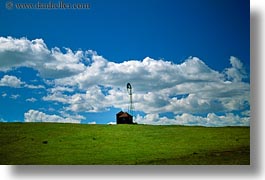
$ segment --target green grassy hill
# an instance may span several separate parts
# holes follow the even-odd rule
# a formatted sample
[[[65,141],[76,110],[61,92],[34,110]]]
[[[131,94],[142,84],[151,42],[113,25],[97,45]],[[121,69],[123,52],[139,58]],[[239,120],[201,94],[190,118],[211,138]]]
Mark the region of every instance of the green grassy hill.
[[[0,123],[0,164],[250,164],[250,127],[229,127],[217,128],[195,127],[171,126],[133,125],[93,125],[71,124],[37,123]]]

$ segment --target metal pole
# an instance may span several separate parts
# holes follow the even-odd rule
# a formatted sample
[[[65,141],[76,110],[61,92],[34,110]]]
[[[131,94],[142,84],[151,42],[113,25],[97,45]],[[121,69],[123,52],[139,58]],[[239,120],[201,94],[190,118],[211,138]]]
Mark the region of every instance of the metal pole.
[[[130,102],[129,109],[128,108],[129,114],[131,114],[133,116],[132,112],[133,114],[132,110],[133,111],[132,93],[132,87],[130,83],[127,83],[127,90],[129,94],[130,98]]]

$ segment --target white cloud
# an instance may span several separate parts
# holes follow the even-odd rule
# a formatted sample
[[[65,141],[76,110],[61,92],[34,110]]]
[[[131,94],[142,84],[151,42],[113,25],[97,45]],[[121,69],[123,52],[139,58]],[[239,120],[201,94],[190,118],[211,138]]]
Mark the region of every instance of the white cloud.
[[[185,113],[181,114],[183,115],[178,115],[173,118],[161,117],[157,114],[148,114],[145,116],[136,115],[135,121],[140,124],[144,124],[165,125],[176,125],[203,126],[212,126],[216,127],[221,126],[249,126],[250,124],[250,117],[241,117],[237,115],[230,113],[224,114],[226,115],[219,116],[214,113],[208,113],[206,117],[200,116],[196,116],[191,114]]]
[[[85,53],[79,50],[75,52],[65,47],[65,52],[61,52],[61,50],[56,47],[49,50],[46,45],[42,39],[36,39],[31,41],[25,38],[18,39],[10,37],[0,37],[0,71],[6,71],[18,67],[30,67],[35,69],[39,71],[40,75],[47,78],[58,78],[70,76],[82,72],[85,68],[84,64],[80,61],[86,60]]]
[[[106,123],[109,125],[116,125],[116,122],[108,122],[110,123]]]
[[[244,116],[250,117],[251,113],[250,110],[247,110],[240,113]]]
[[[69,87],[60,86],[56,86],[54,87],[49,90],[51,93],[64,92],[74,92],[74,89]]]
[[[56,91],[56,92],[47,96],[42,98],[45,101],[54,101],[70,105],[65,109],[75,112],[96,112],[105,111],[108,106],[112,106],[110,102],[103,102],[105,101],[105,97],[98,86],[94,86],[84,93],[76,93],[73,95],[66,95]]]
[[[16,88],[20,88],[22,84],[25,84],[19,80],[21,79],[18,79],[18,78],[14,76],[4,75],[0,81],[0,86],[6,86]]]
[[[24,87],[31,89],[43,89],[46,88],[42,85],[33,85],[25,84]]]
[[[94,121],[90,122],[87,123],[89,124],[96,124],[96,122]]]
[[[15,76],[5,75],[0,79],[0,86],[3,86],[15,88],[23,88],[23,87],[31,89],[37,89],[44,88],[44,86],[40,85],[33,85],[27,84],[24,82],[23,82]]]
[[[168,112],[172,112],[176,114],[204,113],[221,112],[228,113],[235,110],[243,110],[248,108],[249,104],[249,91],[250,87],[248,83],[242,81],[243,76],[235,81],[229,81],[231,78],[226,79],[226,72],[222,73],[212,70],[202,61],[197,58],[192,57],[180,64],[172,64],[171,62],[146,58],[142,61],[130,61],[119,63],[110,62],[95,53],[92,56],[93,62],[84,72],[71,77],[63,78],[54,82],[58,86],[62,85],[77,86],[81,91],[86,89],[86,93],[78,93],[71,96],[67,96],[60,93],[51,94],[43,99],[48,100],[55,100],[69,104],[68,110],[76,112],[81,111],[94,112],[103,111],[110,107],[120,108],[124,110],[128,109],[128,104],[129,98],[125,88],[126,82],[131,82],[133,86],[133,98],[135,110],[144,112],[150,114],[156,114]],[[244,72],[242,63],[237,59],[232,58],[232,69],[235,67],[242,69],[240,71]],[[155,119],[147,116],[151,123],[155,123]],[[104,88],[99,88],[99,84]]]
[[[159,59],[157,60],[147,57],[142,60],[130,60],[119,63],[109,61],[92,50],[83,51],[79,50],[74,52],[68,48],[61,50],[56,47],[48,49],[46,45],[42,39],[36,39],[31,41],[25,38],[17,39],[10,37],[0,37],[0,71],[7,71],[19,67],[24,66],[33,68],[37,70],[42,78],[49,78],[44,80],[50,88],[47,95],[41,99],[45,101],[51,101],[62,103],[64,107],[63,111],[70,111],[74,113],[83,112],[96,112],[107,111],[110,107],[120,108],[124,110],[128,109],[128,104],[129,98],[125,86],[129,81],[132,85],[133,89],[133,98],[135,110],[145,112],[146,116],[142,118],[144,122],[148,122],[152,124],[161,123],[169,121],[166,117],[160,117],[161,113],[171,112],[176,116],[173,122],[177,121],[185,123],[184,118],[190,119],[186,122],[190,124],[197,123],[209,124],[210,120],[214,119],[232,123],[235,123],[228,120],[232,118],[244,121],[244,115],[248,114],[250,103],[250,87],[249,83],[243,81],[247,76],[243,63],[237,58],[231,55],[230,60],[231,67],[224,69],[223,72],[219,72],[207,66],[203,61],[196,57],[190,57],[180,64],[176,64],[169,61]],[[17,77],[5,75],[1,80],[0,86],[22,87],[31,88],[45,88],[40,85],[29,85],[20,81]],[[232,111],[243,111],[242,118],[236,115],[230,116]],[[193,114],[207,114],[212,117],[206,118],[194,115]],[[226,113],[224,117],[212,115],[215,113]]]
[[[58,112],[60,113],[60,115],[65,118],[77,120],[79,121],[87,119],[83,116],[78,114],[70,114],[63,110],[62,110]],[[54,110],[53,110],[51,111],[56,111]]]
[[[29,98],[25,100],[28,102],[36,102],[38,100],[35,98]]]
[[[147,57],[141,61],[134,60],[118,63],[110,62],[93,52],[93,54],[91,54],[92,64],[86,68],[86,70],[81,73],[74,76],[69,77],[56,80],[56,84],[69,85],[71,86],[76,85],[81,89],[86,89],[94,85],[98,85],[99,84],[108,87],[121,87],[128,82],[131,82],[134,86],[135,90],[139,92],[148,92],[172,87],[176,85],[184,83],[201,82],[211,82],[220,81],[224,75],[217,72],[211,69],[199,59],[195,57],[192,57],[181,64],[172,64],[171,62],[162,60],[155,60],[151,58]]]
[[[24,121],[27,122],[48,122],[65,123],[80,123],[80,120],[76,119],[68,118],[64,118],[60,116],[56,115],[49,115],[39,111],[35,110],[30,110],[24,114]]]
[[[225,71],[225,72],[229,79],[231,79],[233,81],[240,82],[242,79],[247,77],[246,74],[246,72],[241,61],[237,58],[233,56],[230,57],[230,62],[232,66],[231,68],[227,68]]]
[[[21,96],[18,94],[12,94],[10,97],[10,98],[15,100]]]

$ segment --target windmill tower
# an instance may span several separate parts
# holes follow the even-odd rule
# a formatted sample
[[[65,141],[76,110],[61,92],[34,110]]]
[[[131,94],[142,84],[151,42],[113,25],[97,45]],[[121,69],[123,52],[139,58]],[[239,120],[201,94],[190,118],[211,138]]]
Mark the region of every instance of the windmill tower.
[[[133,122],[133,109],[132,92],[132,87],[130,83],[127,83],[127,91],[129,95],[129,102],[128,113],[126,112],[120,111],[120,112],[116,114],[116,123],[119,124],[136,124],[134,123]]]
[[[133,108],[132,93],[132,87],[130,83],[127,83],[127,91],[129,95],[129,106],[128,110],[129,114],[131,114],[133,117]]]

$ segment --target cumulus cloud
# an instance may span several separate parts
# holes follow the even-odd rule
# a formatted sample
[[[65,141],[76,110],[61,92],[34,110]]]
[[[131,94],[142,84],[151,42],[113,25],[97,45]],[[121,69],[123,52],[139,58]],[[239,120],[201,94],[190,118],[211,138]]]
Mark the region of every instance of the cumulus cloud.
[[[60,116],[56,115],[49,115],[39,111],[30,109],[32,110],[30,110],[24,114],[24,121],[27,122],[48,122],[65,123],[80,123],[80,120],[76,119],[68,118],[64,118]]]
[[[38,70],[41,76],[47,78],[58,78],[70,76],[82,72],[85,68],[84,64],[80,62],[85,59],[84,52],[79,50],[74,53],[71,49],[65,48],[65,52],[62,52],[59,48],[55,47],[50,50],[46,45],[42,39],[36,39],[31,41],[25,38],[18,39],[10,37],[0,37],[0,70],[5,71],[18,67],[30,67]]]
[[[157,114],[148,114],[144,116],[137,115],[135,121],[140,124],[144,124],[165,125],[179,125],[200,126],[215,127],[228,126],[249,126],[250,124],[250,117],[240,117],[239,115],[235,115],[232,113],[228,113],[224,115],[220,116],[219,116],[214,113],[208,113],[206,117],[200,116],[196,116],[191,114],[185,113],[183,113],[183,114],[175,116],[174,118],[170,118],[166,117],[165,116],[161,117]]]
[[[246,72],[241,61],[237,58],[233,56],[231,56],[230,59],[230,63],[232,66],[231,68],[227,68],[225,71],[225,72],[229,79],[231,79],[233,81],[240,82],[242,79],[247,77]]]
[[[40,85],[33,85],[27,84],[24,82],[23,82],[15,76],[5,75],[0,79],[0,86],[3,86],[15,88],[20,88],[25,87],[31,89],[37,89],[44,88],[44,86]]]
[[[35,98],[29,98],[25,100],[28,102],[36,102],[38,100]]]
[[[65,109],[75,112],[96,112],[105,111],[108,106],[111,106],[111,102],[106,102],[106,98],[98,86],[94,86],[84,93],[76,93],[72,95],[66,95],[60,92],[53,93],[47,96],[43,97],[44,102],[45,101],[52,101],[59,102],[64,104],[68,104],[68,107]]]
[[[250,104],[250,87],[249,83],[243,80],[248,77],[243,64],[237,57],[230,56],[230,62],[231,66],[220,72],[209,67],[202,60],[197,57],[189,57],[183,62],[179,64],[164,60],[147,57],[141,60],[130,60],[118,63],[109,61],[102,56],[91,50],[83,51],[79,50],[75,52],[68,48],[62,50],[57,47],[49,49],[42,39],[36,39],[31,41],[25,38],[16,39],[11,37],[0,37],[0,71],[8,71],[18,67],[26,66],[37,70],[46,83],[49,87],[47,95],[41,100],[54,102],[63,104],[64,110],[74,113],[85,112],[98,112],[107,111],[112,107],[124,110],[128,109],[128,95],[125,86],[129,81],[133,87],[133,92],[134,110],[144,112],[146,116],[138,116],[137,121],[152,124],[163,123],[165,122],[175,124],[203,124],[207,125],[214,124],[241,124],[237,121],[242,121],[243,124],[247,124]],[[6,75],[1,80],[0,86],[4,86],[34,88],[44,88],[43,86],[29,85],[19,80],[18,78]],[[174,114],[175,118],[169,119],[159,114],[169,112]],[[243,111],[242,116],[231,114],[236,111]],[[207,117],[195,116],[195,114],[204,114],[208,115]],[[217,112],[225,114],[224,116],[216,116]],[[45,116],[41,112],[37,113],[32,111],[41,116]],[[230,119],[234,118],[235,122]]]
[[[54,82],[58,86],[65,85],[78,87],[81,91],[85,89],[86,93],[80,94],[76,94],[70,97],[59,93],[55,94],[51,94],[44,98],[46,100],[58,100],[70,104],[70,109],[74,111],[82,110],[93,111],[101,111],[110,106],[125,109],[128,107],[128,96],[125,88],[126,82],[131,82],[133,86],[133,97],[135,110],[142,111],[146,113],[173,112],[177,114],[182,113],[199,113],[222,112],[227,112],[240,109],[244,109],[249,103],[249,84],[241,81],[243,77],[241,79],[237,78],[237,81],[229,81],[226,77],[225,73],[218,72],[210,68],[201,60],[195,57],[191,57],[179,65],[171,62],[162,60],[155,60],[151,58],[146,58],[141,61],[127,61],[120,63],[110,62],[93,52],[91,65],[87,67],[85,71],[74,76],[63,78]],[[240,61],[232,58],[233,70],[235,67],[243,69]]]
[[[25,84],[19,80],[21,79],[16,78],[18,77],[6,75],[5,76],[4,75],[0,81],[0,86],[7,86],[9,87],[20,88],[22,84]]]
[[[90,66],[86,67],[85,71],[74,76],[69,77],[60,79],[55,81],[57,85],[63,84],[72,85],[70,86],[77,85],[81,89],[85,89],[97,84],[103,85],[107,87],[120,87],[128,82],[132,82],[135,86],[134,87],[136,91],[146,92],[164,89],[183,83],[202,82],[202,81],[207,82],[219,81],[223,78],[223,74],[218,73],[218,72],[211,69],[202,61],[195,57],[191,57],[181,64],[173,64],[172,62],[161,60],[156,60],[148,57],[142,60],[135,60],[127,61],[120,63],[116,63],[107,61],[106,59],[94,52],[93,51],[91,55],[92,63]]]
[[[43,89],[46,88],[42,85],[37,85],[25,84],[24,87],[31,89]]]
[[[52,93],[63,92],[74,92],[74,89],[69,87],[59,86],[57,86],[50,89],[51,94]]]

